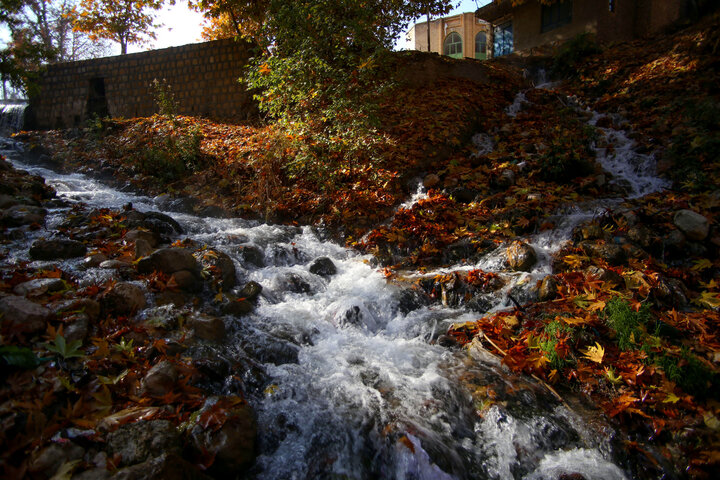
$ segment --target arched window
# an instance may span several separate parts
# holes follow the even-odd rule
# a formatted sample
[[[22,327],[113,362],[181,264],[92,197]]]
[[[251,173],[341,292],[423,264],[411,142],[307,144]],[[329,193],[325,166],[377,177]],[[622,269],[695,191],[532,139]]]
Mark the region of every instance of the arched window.
[[[478,32],[475,38],[475,59],[487,59],[487,37],[485,32]]]
[[[455,32],[451,32],[446,38],[444,42],[444,54],[451,57],[456,58],[463,58],[462,39],[460,35]]]

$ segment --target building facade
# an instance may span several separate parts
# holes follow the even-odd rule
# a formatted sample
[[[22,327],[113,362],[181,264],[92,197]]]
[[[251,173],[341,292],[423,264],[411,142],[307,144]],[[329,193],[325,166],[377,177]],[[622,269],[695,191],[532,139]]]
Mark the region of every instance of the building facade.
[[[484,59],[488,57],[488,44],[490,36],[490,27],[487,22],[476,17],[474,13],[469,12],[462,14],[431,20],[429,24],[430,36],[430,46],[428,50],[428,22],[416,23],[410,30],[408,34],[412,48],[421,51],[429,51],[456,58],[467,58]]]
[[[518,6],[512,6],[511,0],[493,0],[493,2],[477,10],[475,14],[478,18],[489,22],[492,26],[492,40],[488,41],[491,55],[500,56],[515,52],[526,52],[540,46],[561,43],[583,33],[594,34],[600,43],[629,40],[654,33],[686,15],[688,0],[559,0],[549,5],[543,5],[537,0],[527,0]]]

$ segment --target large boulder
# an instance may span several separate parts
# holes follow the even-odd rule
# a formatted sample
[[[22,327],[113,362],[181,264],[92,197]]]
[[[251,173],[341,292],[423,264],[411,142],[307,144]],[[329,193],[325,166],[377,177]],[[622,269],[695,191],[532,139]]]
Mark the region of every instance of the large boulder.
[[[38,297],[47,293],[53,293],[65,289],[65,282],[59,278],[38,278],[18,284],[12,291],[17,295],[29,297]]]
[[[213,285],[217,288],[227,292],[237,284],[237,274],[234,262],[226,253],[215,250],[208,249],[194,254],[204,269],[210,272],[213,277]]]
[[[102,305],[106,312],[112,313],[118,315],[131,315],[144,308],[147,304],[144,291],[138,286],[129,282],[118,282],[109,289],[103,296],[101,301]]]
[[[331,276],[337,274],[337,269],[335,265],[330,258],[326,257],[319,257],[310,265],[309,270],[311,273],[325,277]]]
[[[24,225],[37,224],[43,224],[47,213],[45,209],[38,207],[26,205],[14,205],[4,211],[0,217],[0,224],[9,227],[16,227]]]
[[[158,271],[169,275],[182,270],[187,270],[199,274],[200,270],[200,265],[191,252],[183,248],[164,248],[156,251],[150,255],[138,261],[137,266],[138,272],[144,274],[152,273],[154,271]]]
[[[38,239],[32,245],[29,252],[32,259],[37,260],[43,260],[66,259],[84,256],[88,248],[82,243],[75,240],[60,238],[47,240],[45,239]]]
[[[708,236],[709,230],[709,222],[707,218],[691,210],[684,209],[677,212],[673,218],[673,222],[678,229],[682,231],[689,240],[698,241],[702,241]]]
[[[53,316],[52,311],[25,298],[20,296],[8,296],[0,299],[0,321],[5,329],[6,326],[13,333],[34,333],[46,329],[46,322]]]
[[[529,271],[537,261],[537,256],[533,247],[526,243],[519,241],[514,241],[506,250],[508,264],[512,270],[519,271]]]
[[[110,457],[117,455],[121,456],[121,465],[134,465],[164,454],[180,454],[180,437],[175,427],[168,420],[151,420],[127,424],[121,426],[107,436],[108,453]]]

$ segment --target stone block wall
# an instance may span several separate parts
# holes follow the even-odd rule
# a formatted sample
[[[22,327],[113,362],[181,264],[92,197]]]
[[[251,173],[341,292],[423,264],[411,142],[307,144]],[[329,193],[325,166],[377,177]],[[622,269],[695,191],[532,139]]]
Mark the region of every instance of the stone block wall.
[[[238,80],[250,56],[250,47],[246,44],[228,39],[112,57],[50,65],[40,79],[37,92],[31,97],[26,119],[26,128],[48,129],[53,128],[66,128],[83,124],[95,114],[128,118],[151,115],[158,112],[151,85],[154,79],[165,80],[170,86],[178,105],[177,114],[202,116],[218,120],[237,122],[253,118],[257,115],[257,108],[251,96]]]

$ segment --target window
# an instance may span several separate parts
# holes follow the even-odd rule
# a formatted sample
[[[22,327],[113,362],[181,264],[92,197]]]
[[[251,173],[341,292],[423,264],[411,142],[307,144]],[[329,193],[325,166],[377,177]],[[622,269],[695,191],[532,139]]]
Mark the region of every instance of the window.
[[[609,12],[614,13],[615,11],[616,4],[615,0],[609,0],[608,2],[608,6]]]
[[[493,46],[494,52],[494,56],[500,56],[507,55],[513,52],[513,29],[512,22],[509,22],[496,26],[494,30],[494,42]]]
[[[487,55],[486,53],[487,47],[487,38],[485,32],[478,32],[475,38],[475,59],[486,59]]]
[[[548,5],[543,5],[541,15],[541,32],[546,32],[570,23],[572,20],[572,0],[564,0]]]
[[[444,54],[451,57],[456,58],[463,58],[462,39],[460,35],[455,32],[451,32],[446,38],[444,42]]]

